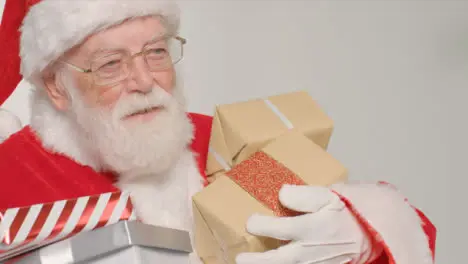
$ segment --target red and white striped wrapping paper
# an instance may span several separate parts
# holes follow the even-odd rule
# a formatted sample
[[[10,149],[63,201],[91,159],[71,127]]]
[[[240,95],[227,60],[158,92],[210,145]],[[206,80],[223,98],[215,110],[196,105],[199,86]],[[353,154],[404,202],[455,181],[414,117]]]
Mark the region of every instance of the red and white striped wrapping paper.
[[[56,201],[52,203],[38,204],[28,207],[13,208],[4,210],[0,210],[0,262],[24,253],[41,246],[47,245],[62,239],[70,237],[78,233],[87,231],[106,226],[124,220],[132,220],[136,219],[130,197],[129,192],[113,192],[90,196],[80,197],[76,199]]]

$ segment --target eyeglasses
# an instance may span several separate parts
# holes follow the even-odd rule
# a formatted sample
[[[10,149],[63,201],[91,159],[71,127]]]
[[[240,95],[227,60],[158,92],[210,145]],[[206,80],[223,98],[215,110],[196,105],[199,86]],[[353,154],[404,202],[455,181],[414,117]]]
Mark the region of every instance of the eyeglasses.
[[[140,52],[132,55],[128,50],[122,50],[104,51],[100,52],[91,58],[90,63],[90,69],[82,68],[65,61],[61,61],[79,72],[92,74],[94,83],[99,86],[106,86],[116,84],[125,80],[130,74],[130,64],[137,56],[143,56],[144,60],[149,71],[153,72],[164,71],[176,64],[183,58],[183,46],[188,42],[184,38],[177,36],[164,36],[147,43]]]

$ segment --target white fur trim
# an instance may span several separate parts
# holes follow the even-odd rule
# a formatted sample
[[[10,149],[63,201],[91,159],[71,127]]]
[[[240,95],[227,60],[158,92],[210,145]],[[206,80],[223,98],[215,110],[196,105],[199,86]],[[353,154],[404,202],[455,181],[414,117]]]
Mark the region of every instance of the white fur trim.
[[[20,46],[21,61],[21,72],[26,80],[33,81],[37,74],[47,67],[49,63],[57,59],[66,51],[80,43],[91,34],[110,27],[130,18],[151,15],[159,15],[164,17],[171,31],[177,31],[179,26],[179,9],[174,0],[117,0],[113,1],[93,0],[43,0],[31,8],[23,22]]]
[[[81,165],[88,166],[97,171],[101,171],[103,169],[99,159],[91,153],[93,153],[82,140],[82,135],[76,124],[66,112],[62,112],[54,108],[47,95],[45,90],[39,88],[34,90],[31,95],[31,127],[37,134],[45,148],[52,152],[61,154],[68,157]]]
[[[378,234],[377,240],[383,242],[391,252],[393,258],[397,264],[434,264],[429,244],[428,238],[423,229],[422,225],[422,221],[417,213],[400,193],[389,185],[383,184],[375,185],[377,184],[341,184],[333,186],[333,190],[345,197],[352,205],[359,215],[365,219],[368,223]]]
[[[125,191],[129,191],[138,216],[144,223],[191,231],[192,229],[192,215],[191,210],[192,206],[191,197],[194,193],[200,191],[203,186],[202,181],[203,179],[199,171],[192,152],[186,150],[177,162],[166,175],[157,175],[133,179],[128,182],[125,176],[121,177],[117,183],[117,187]]]
[[[32,89],[31,85],[26,80],[22,79],[16,87],[8,98],[2,103],[0,107],[9,111],[18,117],[21,122],[23,126],[30,124],[30,120],[31,114],[29,110],[31,93]]]
[[[12,113],[4,109],[0,109],[0,143],[7,139],[7,138],[21,129],[22,127],[21,123],[18,117]]]

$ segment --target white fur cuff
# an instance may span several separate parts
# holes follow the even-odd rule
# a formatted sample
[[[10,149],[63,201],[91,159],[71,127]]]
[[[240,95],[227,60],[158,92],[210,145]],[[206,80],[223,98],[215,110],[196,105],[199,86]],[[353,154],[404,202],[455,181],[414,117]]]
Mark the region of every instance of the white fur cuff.
[[[404,264],[433,264],[434,262],[432,253],[429,244],[429,240],[422,226],[422,221],[418,214],[400,193],[389,185],[385,184],[360,184],[352,185],[342,184],[331,187],[333,190],[338,193],[349,202],[354,212],[372,228],[376,240],[384,245],[386,251],[389,256],[391,263]]]

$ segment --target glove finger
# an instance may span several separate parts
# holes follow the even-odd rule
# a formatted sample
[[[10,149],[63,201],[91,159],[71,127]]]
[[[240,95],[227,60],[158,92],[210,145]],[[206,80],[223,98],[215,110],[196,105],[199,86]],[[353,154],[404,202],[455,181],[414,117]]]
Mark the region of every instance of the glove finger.
[[[258,252],[252,253],[254,252],[240,253],[236,258],[236,264],[294,264],[298,263],[297,258],[300,256],[299,247],[297,244],[292,243],[281,247],[277,249],[264,252]]]
[[[291,185],[284,185],[280,190],[279,195],[279,199],[283,206],[295,211],[306,213],[312,213],[317,212],[322,209],[327,208],[331,210],[341,210],[344,206],[344,204],[339,197],[328,188],[323,186]]]
[[[301,234],[300,225],[298,225],[298,219],[294,217],[284,217],[266,216],[255,214],[248,219],[246,226],[247,231],[253,235],[270,237],[275,238],[281,240],[297,240]]]

